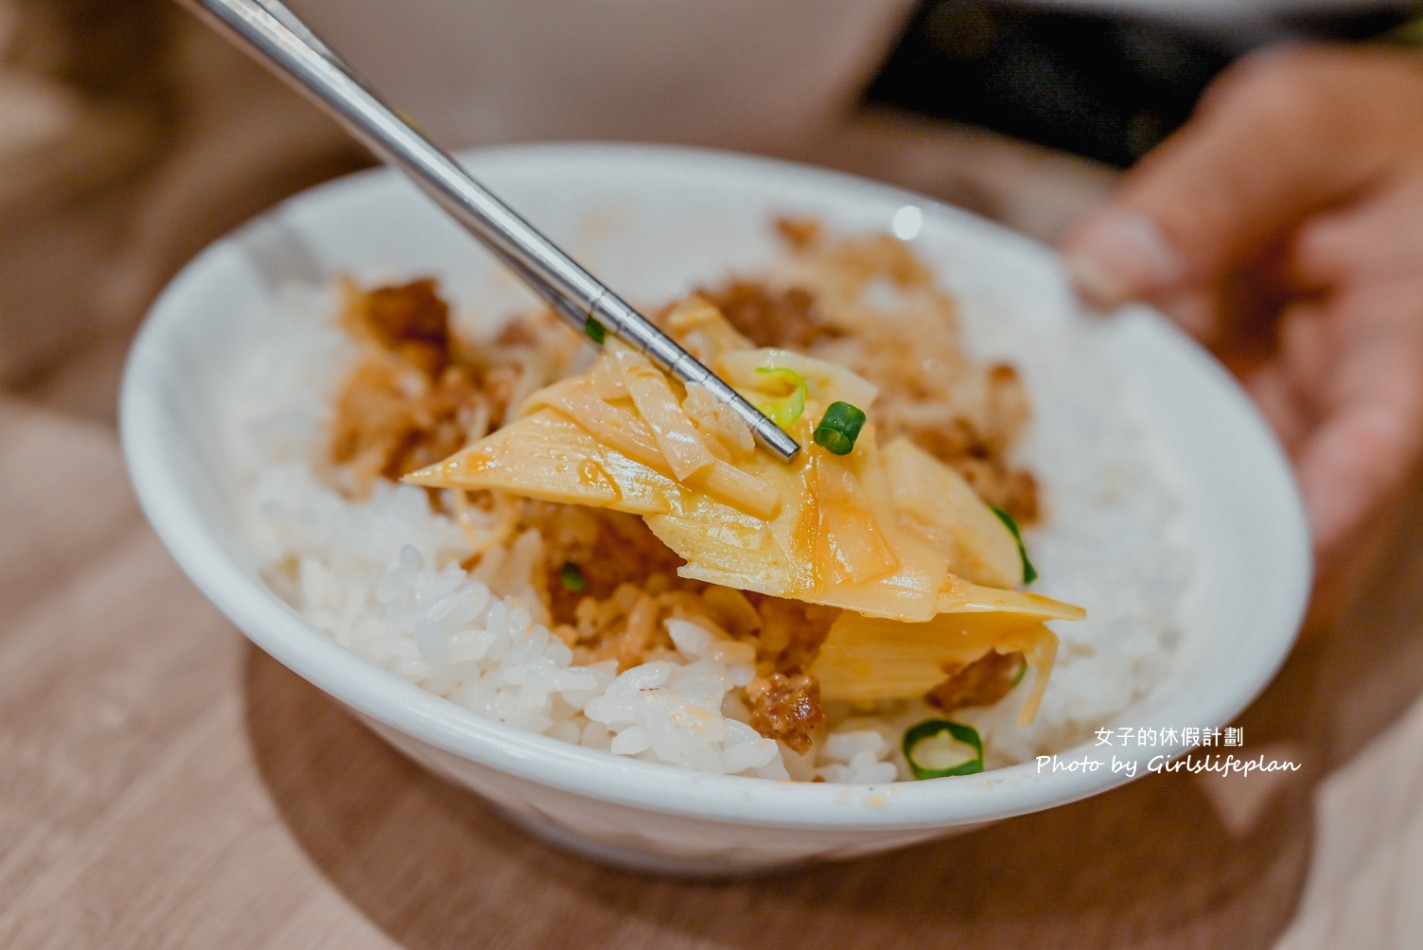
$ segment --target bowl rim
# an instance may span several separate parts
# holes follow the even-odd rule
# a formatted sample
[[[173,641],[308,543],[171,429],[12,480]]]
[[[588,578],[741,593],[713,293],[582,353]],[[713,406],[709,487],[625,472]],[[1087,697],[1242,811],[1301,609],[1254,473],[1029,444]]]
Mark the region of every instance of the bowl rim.
[[[216,240],[185,265],[155,300],[130,349],[120,390],[119,425],[124,458],[141,507],[174,559],[201,592],[257,646],[322,690],[363,715],[465,760],[572,794],[698,819],[764,826],[851,829],[909,829],[971,824],[1011,817],[1083,799],[1133,779],[1108,769],[1044,775],[1032,762],[945,780],[855,785],[782,781],[704,773],[612,755],[500,723],[435,696],[357,656],[311,625],[224,549],[168,458],[179,450],[167,436],[161,379],[172,370],[164,361],[165,344],[190,318],[189,297],[201,296],[223,259],[242,252],[245,240],[300,210],[352,201],[401,179],[391,170],[375,167],[322,184],[290,197]],[[1262,628],[1273,633],[1253,646],[1264,659],[1249,677],[1236,671],[1215,681],[1211,697],[1196,697],[1192,722],[1222,726],[1244,709],[1274,678],[1292,646],[1307,603],[1313,565],[1303,509],[1284,454],[1259,413],[1223,367],[1163,317],[1140,309],[1131,315],[1152,333],[1165,335],[1199,375],[1239,409],[1237,421],[1254,440],[1279,523],[1283,554],[1270,573],[1275,586]],[[972,219],[976,227],[991,227],[1041,254],[1043,245],[927,196],[855,176],[775,159],[682,146],[597,143],[543,143],[467,150],[456,156],[481,174],[505,166],[599,160],[697,166],[697,174],[792,177],[834,193],[831,199],[917,204],[941,220]],[[1137,751],[1139,778],[1150,755],[1178,756],[1190,750],[1180,745]],[[1104,761],[1104,754],[1084,743],[1057,755]]]

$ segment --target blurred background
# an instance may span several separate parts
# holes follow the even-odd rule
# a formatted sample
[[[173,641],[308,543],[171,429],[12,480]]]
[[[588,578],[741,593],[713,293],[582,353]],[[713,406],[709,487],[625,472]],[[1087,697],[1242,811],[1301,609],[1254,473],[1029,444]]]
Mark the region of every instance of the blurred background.
[[[1332,3],[1327,0],[1186,0],[1047,0],[1011,2],[984,0],[928,0],[919,4],[900,41],[869,89],[868,100],[897,105],[935,116],[984,126],[1021,138],[1121,166],[1132,164],[1184,121],[1209,81],[1237,56],[1269,43],[1378,39],[1399,34],[1416,4],[1383,0]]]
[[[1203,0],[1178,4],[1149,0],[719,0],[550,0],[522,5],[486,0],[291,0],[291,5],[384,92],[445,146],[558,138],[614,138],[688,142],[789,156],[886,179],[968,206],[1044,239],[1104,193],[1118,169],[1150,149],[1186,117],[1204,85],[1233,58],[1261,44],[1286,40],[1378,37],[1401,28],[1411,7],[1407,0]],[[181,263],[214,238],[290,192],[371,163],[335,126],[168,0],[0,0],[0,221],[0,381],[6,389],[108,421],[124,348],[147,303]]]

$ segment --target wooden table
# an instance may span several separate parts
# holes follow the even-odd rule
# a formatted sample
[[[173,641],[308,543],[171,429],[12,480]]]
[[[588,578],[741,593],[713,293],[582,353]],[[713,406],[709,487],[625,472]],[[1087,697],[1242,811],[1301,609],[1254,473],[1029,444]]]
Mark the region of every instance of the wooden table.
[[[114,386],[124,346],[146,298],[199,241],[281,193],[355,162],[333,133],[235,62],[216,57],[203,75],[236,76],[263,93],[236,121],[218,96],[192,105],[187,133],[145,167],[47,210],[48,229],[90,255],[43,263],[19,278],[32,298],[69,283],[109,308],[74,342],[12,377],[0,398],[0,912],[0,947],[35,947],[889,947],[908,946],[1423,947],[1423,906],[1416,881],[1423,866],[1423,550],[1419,504],[1401,521],[1395,548],[1367,598],[1336,630],[1300,645],[1279,678],[1240,720],[1248,753],[1301,762],[1299,772],[1237,778],[1154,775],[1092,800],[886,856],[751,881],[695,882],[640,877],[592,865],[535,842],[500,822],[485,806],[399,757],[317,691],[253,648],[183,579],[137,511],[122,468],[113,421]],[[960,201],[1046,237],[1111,184],[1107,170],[988,136],[885,116],[859,116],[822,159]],[[262,127],[285,163],[255,180],[236,159],[218,170],[194,156]],[[206,200],[203,234],[184,226],[183,198]],[[292,119],[272,133],[271,114]]]

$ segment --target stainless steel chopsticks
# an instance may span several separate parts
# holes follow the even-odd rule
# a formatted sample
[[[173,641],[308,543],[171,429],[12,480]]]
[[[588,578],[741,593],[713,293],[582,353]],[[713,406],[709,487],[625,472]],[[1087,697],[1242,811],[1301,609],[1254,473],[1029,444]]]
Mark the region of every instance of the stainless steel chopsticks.
[[[586,271],[463,170],[453,158],[422,136],[373,92],[280,0],[179,0],[330,112],[350,133],[384,161],[402,171],[489,250],[514,271],[569,324],[583,333],[592,321],[646,355],[653,363],[684,382],[703,384],[744,419],[759,442],[783,461],[794,457],[801,446],[727,384]]]

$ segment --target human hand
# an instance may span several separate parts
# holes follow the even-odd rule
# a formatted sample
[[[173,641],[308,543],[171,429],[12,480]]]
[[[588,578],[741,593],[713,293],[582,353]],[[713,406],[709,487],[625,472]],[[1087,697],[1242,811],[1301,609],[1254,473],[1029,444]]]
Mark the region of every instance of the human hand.
[[[1076,224],[1063,242],[1070,269],[1083,297],[1103,307],[1138,298],[1155,303],[1219,354],[1247,386],[1293,458],[1322,570],[1354,561],[1384,511],[1403,492],[1423,455],[1423,56],[1410,50],[1310,47],[1274,50],[1248,58],[1212,85],[1191,122],[1128,173],[1108,203]]]

